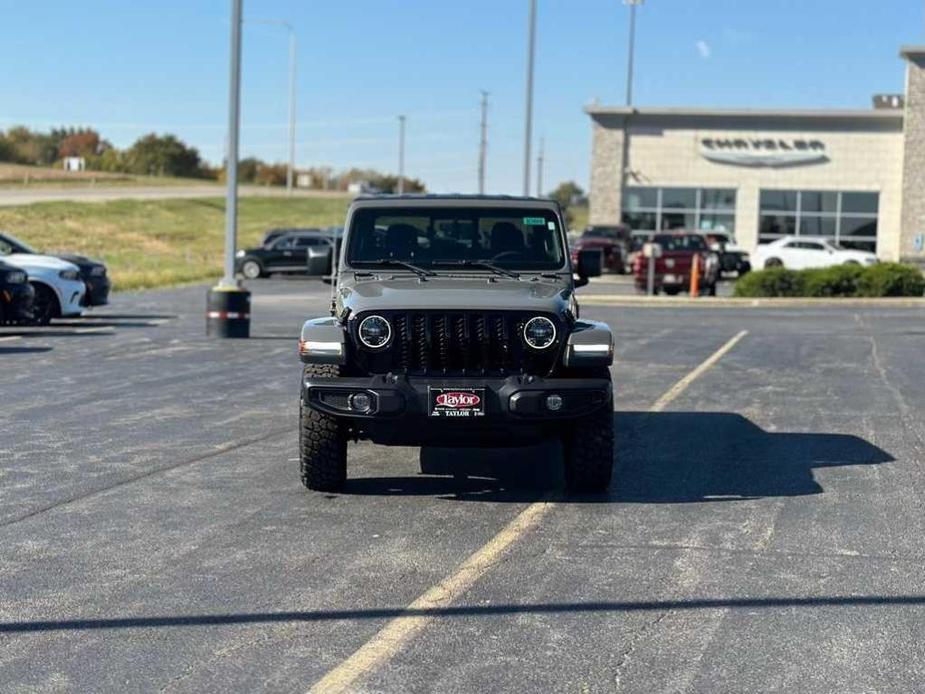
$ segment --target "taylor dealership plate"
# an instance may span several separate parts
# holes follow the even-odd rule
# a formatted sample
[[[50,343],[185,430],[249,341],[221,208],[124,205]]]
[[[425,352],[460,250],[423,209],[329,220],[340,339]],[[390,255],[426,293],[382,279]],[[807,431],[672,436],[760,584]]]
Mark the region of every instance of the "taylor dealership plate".
[[[431,417],[448,417],[467,418],[485,416],[485,388],[429,388],[429,413]]]

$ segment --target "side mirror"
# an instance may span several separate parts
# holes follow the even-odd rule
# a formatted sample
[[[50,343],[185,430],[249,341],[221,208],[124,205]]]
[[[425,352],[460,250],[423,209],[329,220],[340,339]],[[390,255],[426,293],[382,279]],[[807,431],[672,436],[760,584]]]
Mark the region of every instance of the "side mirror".
[[[322,246],[311,246],[307,248],[306,271],[307,275],[316,277],[330,274],[331,246],[326,244]]]
[[[602,274],[603,264],[603,249],[592,249],[580,249],[578,252],[578,259],[576,271],[579,277],[587,279],[594,277],[598,277]]]

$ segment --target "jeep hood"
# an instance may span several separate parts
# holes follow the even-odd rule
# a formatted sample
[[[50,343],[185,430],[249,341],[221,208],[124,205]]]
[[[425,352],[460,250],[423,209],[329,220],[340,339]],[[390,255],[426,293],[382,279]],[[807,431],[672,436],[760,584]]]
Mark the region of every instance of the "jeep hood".
[[[337,294],[338,313],[348,308],[352,314],[374,310],[516,310],[560,313],[568,308],[571,295],[571,285],[565,280],[560,281],[499,278],[481,276],[456,278],[437,277],[421,281],[413,277],[397,277],[385,280],[366,280],[342,282]]]

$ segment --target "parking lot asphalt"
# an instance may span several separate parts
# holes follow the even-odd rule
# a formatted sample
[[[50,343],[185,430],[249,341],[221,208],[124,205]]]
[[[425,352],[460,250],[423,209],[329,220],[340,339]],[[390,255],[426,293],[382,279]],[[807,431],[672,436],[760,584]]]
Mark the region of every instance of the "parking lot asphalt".
[[[923,448],[925,309],[911,307],[669,308],[587,306],[584,315],[610,322],[616,335],[615,396],[617,439],[615,482],[607,497],[568,498],[561,490],[560,452],[554,444],[509,451],[382,448],[363,443],[350,445],[348,487],[341,495],[306,492],[297,474],[298,330],[304,317],[326,313],[329,288],[319,283],[271,280],[254,283],[252,340],[212,342],[204,337],[204,286],[116,295],[110,307],[46,328],[0,328],[0,689],[15,691],[307,691],[388,626],[409,617],[403,610],[449,575],[533,504],[549,502],[541,518],[507,546],[450,605],[424,611],[428,622],[348,686],[357,691],[620,691],[765,692],[915,691],[925,688],[925,522]],[[743,330],[748,333],[718,358],[717,351]],[[652,411],[668,392],[673,400]]]

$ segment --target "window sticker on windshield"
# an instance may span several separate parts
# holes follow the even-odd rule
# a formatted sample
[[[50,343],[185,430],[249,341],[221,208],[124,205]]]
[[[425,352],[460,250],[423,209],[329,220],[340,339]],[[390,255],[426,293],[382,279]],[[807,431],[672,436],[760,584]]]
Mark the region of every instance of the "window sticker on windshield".
[[[527,226],[542,226],[546,224],[546,219],[542,217],[524,217],[523,220],[523,224]]]
[[[549,221],[547,225],[548,229],[552,231],[555,231],[556,227],[556,225],[554,221]]]

